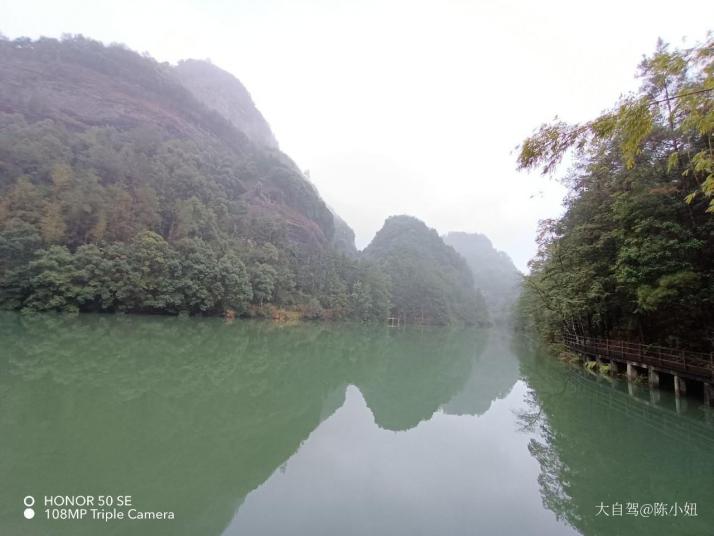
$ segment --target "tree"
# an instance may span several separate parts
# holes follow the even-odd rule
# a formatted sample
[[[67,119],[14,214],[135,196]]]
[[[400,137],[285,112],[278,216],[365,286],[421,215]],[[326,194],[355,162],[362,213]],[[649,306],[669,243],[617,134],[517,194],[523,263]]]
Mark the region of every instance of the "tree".
[[[372,303],[369,286],[365,286],[359,281],[358,281],[353,285],[349,303],[350,315],[354,318],[362,321],[366,321],[370,319],[372,310]]]
[[[26,175],[21,175],[16,181],[2,201],[0,201],[0,214],[3,222],[15,218],[33,225],[39,223],[38,208],[41,204],[42,197],[40,191],[33,183],[30,177]]]
[[[126,301],[129,309],[140,311],[159,311],[164,310],[175,311],[182,303],[182,296],[175,291],[176,277],[180,272],[180,266],[177,256],[166,241],[159,235],[148,230],[137,235],[132,242],[129,252],[129,278],[128,295]]]
[[[245,266],[235,253],[228,253],[219,260],[218,269],[220,274],[222,290],[222,295],[220,299],[220,307],[224,309],[229,308],[235,310],[239,314],[244,312],[248,304],[253,299],[253,293],[248,273]]]
[[[251,269],[251,283],[253,295],[253,299],[261,306],[266,302],[270,302],[275,287],[276,271],[272,266],[264,263],[258,263]]]
[[[526,281],[520,312],[549,338],[564,330],[617,337],[630,337],[677,346],[684,340],[689,346],[709,350],[707,343],[714,331],[712,292],[714,288],[714,260],[709,253],[714,245],[714,222],[709,189],[714,101],[712,74],[712,42],[688,50],[671,52],[661,42],[654,54],[641,63],[642,88],[638,94],[625,97],[614,110],[581,125],[566,125],[560,122],[544,126],[523,144],[519,158],[520,168],[542,166],[545,173],[552,172],[568,150],[574,149],[575,165],[563,180],[570,190],[562,218],[543,222],[538,236],[539,252],[531,262],[531,274]],[[521,325],[530,321],[522,317]]]
[[[659,40],[655,53],[641,62],[639,72],[642,82],[640,93],[626,97],[612,110],[588,122],[570,125],[560,121],[544,125],[523,143],[518,159],[519,168],[528,169],[541,166],[544,173],[552,172],[571,148],[582,158],[596,147],[612,142],[618,147],[625,167],[630,170],[635,166],[647,143],[657,142],[664,155],[668,171],[675,171],[679,183],[691,190],[685,199],[691,204],[699,196],[708,199],[708,212],[714,211],[714,146],[712,139],[714,132],[714,39],[710,39],[703,44],[689,49],[670,51],[666,44]]]
[[[29,309],[41,311],[48,310],[56,310],[74,312],[78,311],[77,296],[83,290],[79,281],[78,281],[72,255],[65,246],[53,246],[46,250],[42,251],[29,265],[31,292],[24,302],[24,306]]]
[[[215,310],[223,297],[223,290],[221,286],[221,275],[215,253],[204,241],[198,238],[187,238],[179,241],[174,246],[178,255],[176,264],[177,272],[173,286],[177,296],[176,300],[178,309],[189,313],[206,312]]]
[[[40,222],[40,228],[43,240],[47,243],[51,244],[63,242],[66,234],[66,225],[64,222],[61,206],[56,202],[51,202],[46,204],[43,216]]]

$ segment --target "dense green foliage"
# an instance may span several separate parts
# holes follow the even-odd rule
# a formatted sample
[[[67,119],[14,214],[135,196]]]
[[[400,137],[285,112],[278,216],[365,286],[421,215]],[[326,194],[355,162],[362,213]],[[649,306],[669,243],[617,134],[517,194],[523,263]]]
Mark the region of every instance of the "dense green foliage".
[[[0,113],[0,303],[5,307],[35,310],[87,310],[100,311],[218,313],[233,309],[236,313],[273,314],[274,307],[298,309],[304,316],[380,320],[386,318],[389,305],[389,281],[370,264],[346,257],[332,247],[335,221],[315,190],[283,153],[255,142],[184,89],[170,67],[117,46],[106,47],[95,41],[80,38],[0,41],[0,107],[15,113]],[[247,111],[254,129],[263,116]],[[11,89],[17,85],[29,88],[25,96]],[[83,103],[73,100],[75,94],[88,93]],[[252,106],[250,99],[238,102]]]
[[[464,259],[452,248],[446,245],[436,232],[417,219],[409,216],[394,216],[389,218],[365,251],[366,257],[377,262],[392,280],[392,314],[409,323],[446,324],[450,323],[485,324],[489,321],[483,296],[475,289],[472,275]]]
[[[463,260],[420,222],[413,241],[386,237],[403,218],[389,221],[366,256],[358,256],[351,228],[329,210],[305,175],[278,149],[269,127],[238,79],[206,62],[189,61],[172,68],[117,45],[108,46],[80,37],[0,42],[0,305],[8,309],[285,316],[290,309],[304,317],[385,321],[392,310],[413,322],[444,324],[454,322],[471,324],[485,322],[485,308]]]
[[[565,329],[591,334],[631,337],[653,342],[710,349],[714,330],[714,225],[711,210],[714,113],[714,43],[710,43],[688,50],[670,52],[662,43],[652,57],[643,60],[640,73],[643,83],[639,95],[625,98],[618,108],[585,125],[546,125],[524,144],[520,158],[522,167],[544,166],[545,171],[552,169],[570,147],[576,147],[576,164],[565,180],[570,190],[562,218],[543,222],[539,238],[539,253],[531,262],[532,269],[521,304],[524,323],[531,322],[548,336]]]
[[[487,305],[491,321],[500,324],[508,324],[512,319],[513,309],[520,295],[523,277],[506,253],[495,249],[488,238],[484,235],[476,233],[451,232],[443,237],[445,243],[455,249],[466,261],[473,275],[475,287],[481,292]]]
[[[51,121],[28,123],[19,115],[2,115],[0,121],[3,196],[0,205],[0,267],[2,271],[0,298],[6,307],[37,309],[217,313],[231,308],[242,314],[250,302],[256,305],[299,306],[315,318],[324,314],[368,320],[386,317],[389,293],[386,280],[364,263],[351,260],[328,249],[293,243],[280,219],[269,214],[251,214],[249,205],[231,197],[232,180],[221,181],[207,146],[184,140],[157,141],[152,145],[144,141],[145,130],[118,131],[112,128],[96,128],[76,134]]]

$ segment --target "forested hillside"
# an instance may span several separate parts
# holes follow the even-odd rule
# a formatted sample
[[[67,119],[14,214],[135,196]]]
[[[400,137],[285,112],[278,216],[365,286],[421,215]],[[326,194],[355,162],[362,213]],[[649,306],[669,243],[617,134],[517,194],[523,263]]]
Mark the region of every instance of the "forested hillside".
[[[563,180],[570,190],[562,218],[543,222],[539,237],[539,253],[532,261],[521,306],[523,324],[533,324],[549,337],[564,329],[589,334],[634,338],[676,346],[710,350],[714,335],[714,130],[714,40],[686,50],[671,50],[661,42],[654,54],[644,59],[639,70],[642,85],[638,93],[623,98],[614,108],[590,122],[574,125],[558,122],[543,126],[522,145],[519,161],[521,168],[541,167],[545,173],[553,170],[568,150],[573,149],[576,164]]]
[[[494,248],[490,240],[484,235],[477,233],[451,232],[443,237],[444,242],[454,248],[466,261],[473,275],[475,287],[480,291],[484,298],[492,321],[496,323],[509,323],[512,317],[513,309],[520,295],[523,277],[507,254]]]
[[[119,45],[109,46],[79,36],[55,39],[0,41],[0,306],[31,311],[49,310],[278,316],[291,309],[303,317],[384,321],[396,309],[412,322],[473,324],[485,321],[485,309],[463,260],[420,221],[401,218],[390,219],[365,256],[355,250],[353,230],[327,207],[314,187],[278,146],[269,126],[240,81],[208,62],[187,60],[174,67],[137,54]],[[391,233],[401,226],[415,233],[411,236]]]
[[[184,62],[177,69],[116,45],[109,46],[81,37],[58,39],[0,41],[0,301],[4,307],[38,310],[94,310],[99,311],[221,313],[228,309],[240,313],[271,314],[272,306],[297,308],[306,317],[385,319],[389,301],[388,282],[376,269],[334,251],[334,218],[315,190],[289,158],[276,149],[277,143],[240,82],[208,63]]]
[[[452,247],[447,246],[435,230],[429,228],[418,219],[408,216],[394,216],[387,219],[384,225],[364,252],[367,259],[375,261],[390,276],[392,283],[392,313],[408,323],[421,323],[446,324],[450,323],[477,324],[486,324],[488,320],[486,305],[482,295],[475,289],[472,275],[464,259]]]

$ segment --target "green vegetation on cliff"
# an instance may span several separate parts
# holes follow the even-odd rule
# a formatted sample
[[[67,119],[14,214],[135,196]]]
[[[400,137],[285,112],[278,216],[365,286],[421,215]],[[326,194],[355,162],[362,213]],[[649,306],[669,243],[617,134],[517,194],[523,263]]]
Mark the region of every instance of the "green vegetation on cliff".
[[[268,126],[237,79],[211,65],[185,61],[176,69],[118,46],[108,46],[80,37],[62,39],[0,41],[0,301],[4,307],[44,310],[217,313],[230,309],[268,314],[272,306],[299,308],[307,317],[352,317],[366,320],[386,318],[389,292],[386,281],[365,263],[347,258],[333,249],[334,217],[311,185],[288,157],[277,150]],[[203,86],[194,81],[198,75],[206,75]],[[226,84],[225,94],[218,91],[221,82]],[[209,101],[206,86],[216,97]],[[189,91],[181,82],[189,79]]]
[[[488,317],[484,299],[474,286],[473,277],[464,259],[451,247],[446,245],[436,232],[417,219],[409,216],[394,216],[387,219],[384,225],[364,252],[366,257],[377,262],[392,279],[392,313],[409,323],[432,323],[437,324],[462,323],[471,325],[488,323]]]
[[[416,243],[383,240],[399,219],[390,220],[366,255],[357,255],[352,229],[326,206],[314,187],[288,156],[279,151],[272,131],[237,78],[206,62],[191,60],[174,67],[137,54],[119,45],[109,46],[78,36],[54,39],[0,41],[0,307],[37,310],[210,314],[226,313],[272,315],[277,307],[298,310],[303,317],[385,321],[392,309],[405,313],[412,322],[473,324],[484,321],[485,309],[462,259],[419,221]]]

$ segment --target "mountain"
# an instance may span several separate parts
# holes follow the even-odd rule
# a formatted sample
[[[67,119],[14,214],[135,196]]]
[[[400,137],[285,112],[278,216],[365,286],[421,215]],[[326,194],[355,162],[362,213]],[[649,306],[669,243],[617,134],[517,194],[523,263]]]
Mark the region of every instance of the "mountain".
[[[351,227],[338,215],[333,210],[334,224],[334,232],[332,244],[335,249],[351,258],[356,258],[359,254],[355,244],[355,234]]]
[[[272,307],[296,308],[309,317],[385,319],[389,293],[386,280],[370,266],[339,253],[338,241],[349,249],[349,227],[338,220],[339,234],[336,241],[335,217],[294,162],[278,149],[277,141],[243,85],[232,75],[207,62],[187,60],[174,67],[118,45],[107,45],[79,36],[60,39],[0,39],[0,306],[19,309],[221,314],[225,311],[273,315]]]
[[[309,319],[348,319],[385,322],[391,312],[411,324],[486,323],[486,308],[464,259],[421,221],[407,216],[390,217],[363,255],[354,246],[354,231],[324,203],[315,187],[288,156],[281,152],[269,126],[239,79],[206,61],[186,60],[173,67],[118,45],[106,45],[77,35],[60,39],[0,39],[0,306],[11,309],[155,313],[220,314],[283,317],[290,312]]]
[[[189,59],[180,61],[174,70],[180,81],[199,101],[225,118],[235,127],[240,130],[251,140],[257,144],[274,149],[278,149],[278,144],[269,125],[261,113],[257,110],[249,93],[240,81],[232,75],[209,62]]]
[[[364,252],[365,257],[376,262],[390,277],[392,284],[392,314],[409,323],[447,324],[460,323],[469,325],[484,324],[488,321],[485,304],[481,295],[475,288],[473,277],[464,259],[451,247],[445,244],[435,230],[429,228],[421,221],[413,217],[401,215],[389,217]]]
[[[301,244],[319,246],[329,241],[334,231],[333,218],[319,196],[310,188],[293,162],[286,155],[266,149],[277,146],[267,125],[241,84],[229,74],[203,62],[184,62],[175,68],[141,56],[120,46],[109,46],[81,37],[59,41],[53,39],[0,41],[0,112],[22,116],[3,117],[3,126],[17,121],[16,130],[5,134],[35,136],[33,130],[53,131],[37,150],[18,162],[12,153],[17,146],[3,144],[4,153],[2,174],[4,185],[15,176],[28,172],[33,181],[47,179],[55,163],[79,166],[78,172],[94,173],[102,186],[143,181],[171,204],[194,196],[205,205],[210,197],[220,198],[224,214],[233,205],[245,209],[244,225],[252,217],[260,219],[267,215],[284,228],[289,238]],[[158,174],[180,174],[184,184],[179,196],[160,188]],[[69,141],[88,146],[87,136],[96,146],[83,155],[81,147],[67,147]],[[211,73],[204,85],[192,81],[201,73]],[[236,90],[236,98],[221,100],[220,95]],[[217,96],[209,102],[205,96],[209,88]],[[91,219],[99,222],[100,212],[94,210]],[[164,216],[161,223],[168,227],[171,217]],[[27,159],[42,160],[35,168]],[[251,139],[258,139],[269,144],[255,143]],[[190,90],[182,84],[188,79]]]
[[[508,395],[519,377],[519,360],[511,348],[511,338],[501,333],[490,333],[487,343],[473,363],[470,373],[465,376],[465,382],[462,389],[451,398],[447,403],[442,406],[444,413],[452,415],[471,415],[478,416],[487,412],[494,402],[504,398]]]
[[[497,321],[505,320],[510,317],[514,305],[520,295],[522,281],[523,277],[506,253],[496,250],[489,239],[484,235],[476,233],[451,232],[443,237],[445,243],[454,248],[466,261],[473,275],[474,284],[482,293],[489,310],[492,320]]]

